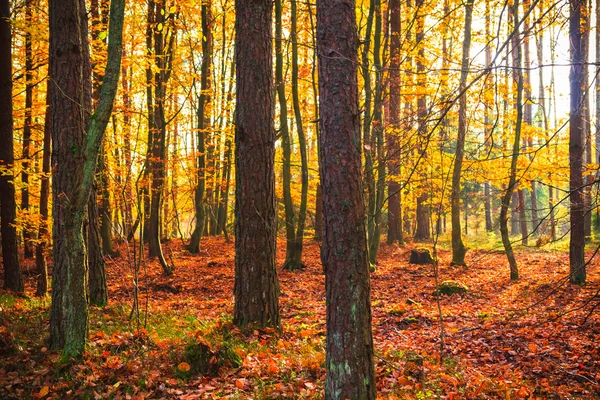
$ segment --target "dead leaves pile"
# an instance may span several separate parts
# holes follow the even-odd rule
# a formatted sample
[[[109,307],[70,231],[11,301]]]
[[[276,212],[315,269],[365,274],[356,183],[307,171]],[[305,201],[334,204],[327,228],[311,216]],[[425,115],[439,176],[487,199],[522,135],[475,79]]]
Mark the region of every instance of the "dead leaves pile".
[[[104,309],[91,309],[89,347],[82,360],[75,362],[60,360],[58,354],[44,348],[49,301],[39,302],[17,297],[12,304],[0,302],[0,398],[117,398],[125,399],[170,398],[193,399],[204,398],[321,398],[324,378],[325,310],[324,280],[317,245],[308,241],[305,251],[306,271],[280,271],[282,332],[267,330],[240,331],[229,322],[233,309],[233,245],[220,238],[203,239],[201,255],[189,256],[175,240],[167,245],[165,250],[177,266],[174,276],[164,277],[157,262],[146,259],[140,277],[140,325],[130,321],[133,271],[124,246],[118,250],[124,255],[107,263],[110,305]],[[473,251],[468,257],[469,268],[450,267],[450,253],[441,251],[439,281],[453,279],[468,285],[468,293],[437,297],[432,266],[408,265],[408,249],[382,245],[379,264],[372,276],[372,302],[378,396],[384,399],[440,398],[451,399],[478,398],[533,399],[577,397],[599,398],[600,362],[597,346],[600,335],[599,310],[592,310],[600,299],[586,303],[600,288],[600,275],[594,263],[589,268],[589,284],[578,288],[563,281],[568,269],[568,255],[542,252],[517,254],[523,278],[511,283],[504,255]],[[241,359],[239,367],[219,366],[210,375],[192,374],[193,366],[184,357],[185,345],[195,340],[205,340],[216,350],[227,340]],[[282,265],[285,248],[283,241],[278,246],[278,262]],[[34,275],[28,275],[28,293],[34,293]],[[444,332],[442,341],[438,301],[442,311]],[[142,325],[147,312],[148,325]]]

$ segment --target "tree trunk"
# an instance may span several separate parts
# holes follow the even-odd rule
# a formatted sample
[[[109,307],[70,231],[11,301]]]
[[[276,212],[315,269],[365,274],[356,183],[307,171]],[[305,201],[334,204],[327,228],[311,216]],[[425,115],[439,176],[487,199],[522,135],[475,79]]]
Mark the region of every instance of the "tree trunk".
[[[417,83],[417,87],[425,87],[427,81],[424,61],[425,59],[425,45],[424,41],[425,25],[425,16],[422,9],[424,0],[416,0],[415,4],[416,8],[416,23],[417,29],[415,37],[418,48],[418,55],[416,61]],[[420,185],[419,192],[417,197],[416,216],[417,227],[414,237],[417,240],[427,240],[431,238],[430,221],[430,206],[427,204],[429,197],[426,183]],[[427,158],[427,144],[428,140],[427,123],[427,107],[425,94],[419,94],[417,101],[417,108],[419,151],[419,157],[423,158]],[[423,178],[427,180],[427,173],[422,173]]]
[[[517,89],[515,105],[517,112],[517,118],[515,124],[515,134],[512,153],[509,178],[509,182],[501,201],[500,224],[501,237],[510,267],[510,276],[511,280],[517,280],[519,276],[518,268],[509,236],[508,227],[508,210],[517,182],[516,178],[518,158],[520,150],[521,137],[521,129],[523,117],[522,97],[523,95],[523,74],[521,68],[521,64],[522,56],[521,52],[519,27],[517,24],[518,18],[519,2],[516,0],[511,8],[509,8],[509,12],[515,27],[511,41],[513,64],[513,80],[517,81]],[[513,218],[515,217],[515,213],[513,213]]]
[[[294,207],[291,192],[291,140],[289,132],[287,110],[287,104],[285,90],[285,82],[283,76],[282,9],[282,0],[275,0],[275,57],[276,61],[275,72],[275,82],[279,107],[279,131],[281,136],[282,158],[282,187],[285,216],[286,252],[284,267],[287,267],[288,263],[292,262],[295,244],[295,222]]]
[[[0,0],[0,98],[4,99],[0,103],[0,144],[0,166],[7,168],[8,174],[0,174],[0,230],[2,246],[2,253],[4,272],[4,288],[16,292],[24,292],[24,286],[21,268],[18,255],[18,243],[16,227],[16,208],[14,178],[13,174],[14,168],[14,150],[12,100],[12,62],[11,39],[10,12],[9,0]]]
[[[388,225],[387,244],[402,243],[400,206],[400,158],[399,131],[401,96],[400,80],[401,44],[401,27],[400,4],[400,0],[390,0],[390,56],[389,79],[389,113],[390,129],[387,135],[388,182]]]
[[[46,260],[46,251],[49,243],[47,243],[49,234],[48,227],[48,219],[49,215],[48,208],[50,188],[50,179],[48,175],[51,171],[50,167],[51,157],[51,125],[52,127],[51,119],[50,100],[53,96],[51,91],[54,86],[51,82],[47,82],[46,105],[43,146],[42,173],[40,189],[40,198],[39,209],[41,218],[38,236],[39,241],[36,247],[36,266],[37,280],[36,295],[42,297],[46,295],[48,291],[48,272]]]
[[[197,147],[197,186],[195,192],[195,212],[196,222],[194,230],[192,234],[188,249],[192,254],[197,254],[200,250],[200,241],[204,231],[204,226],[206,218],[205,205],[206,168],[205,145],[206,133],[210,131],[210,116],[212,59],[213,46],[212,23],[212,15],[210,3],[202,3],[202,33],[203,37],[202,44],[201,87],[198,99],[198,109],[197,114],[198,124]]]
[[[294,246],[292,256],[287,262],[285,268],[289,270],[302,269],[306,267],[302,261],[304,232],[307,212],[308,188],[308,160],[306,139],[303,126],[299,94],[299,89],[298,74],[299,70],[298,63],[298,46],[297,23],[297,0],[291,0],[291,23],[292,59],[292,93],[294,114],[296,123],[301,160],[301,196],[299,209],[298,213],[297,228],[294,239]]]
[[[324,238],[321,257],[326,272],[327,326],[325,399],[376,399],[371,322],[369,264],[365,226],[365,213],[361,174],[360,122],[358,100],[357,65],[358,42],[354,1],[317,0],[317,38],[320,98],[321,102],[320,127],[321,180],[323,191]]]
[[[384,158],[384,131],[382,110],[383,108],[383,92],[384,88],[382,63],[381,58],[382,49],[381,40],[382,23],[381,0],[375,0],[375,27],[373,39],[373,67],[375,71],[375,95],[373,107],[373,123],[371,139],[372,145],[370,150],[374,157],[373,170],[374,178],[374,190],[373,194],[374,198],[373,207],[370,212],[369,218],[372,219],[372,231],[368,234],[369,246],[369,258],[372,265],[377,264],[377,256],[380,243],[381,233],[381,220],[384,197],[385,186],[386,164]]]
[[[600,164],[600,79],[598,79],[600,76],[600,0],[596,0],[595,5],[595,19],[596,23],[595,32],[595,52],[596,56],[595,83],[595,128],[594,137],[596,153],[595,154],[595,162]],[[595,225],[594,227],[596,231],[600,231],[600,208],[597,203],[595,207],[596,212]],[[596,183],[596,193],[600,192],[600,184]],[[595,176],[597,180],[599,176],[597,172]]]
[[[280,327],[279,303],[279,285],[275,261],[276,241],[276,222],[274,166],[275,145],[272,63],[272,3],[267,0],[237,0],[236,5],[235,40],[236,74],[235,155],[236,186],[235,255],[234,314],[234,323],[241,327],[253,325]]]
[[[119,77],[122,43],[121,39],[125,4],[123,0],[111,0],[108,59],[98,107],[88,120],[87,116],[91,106],[91,73],[87,32],[87,16],[84,0],[58,1],[50,1],[50,80],[57,88],[50,90],[53,157],[53,212],[54,222],[52,298],[50,321],[50,348],[61,349],[66,357],[78,355],[84,351],[87,331],[86,270],[86,254],[83,232],[83,225],[86,213],[86,207],[92,188],[99,150],[105,129],[110,117]]]
[[[90,304],[98,306],[103,306],[107,304],[108,300],[108,292],[105,269],[105,261],[103,256],[102,241],[99,222],[100,218],[99,213],[99,208],[97,204],[97,195],[96,190],[95,186],[91,191],[88,206],[87,237],[86,243],[87,247],[88,277],[88,300]]]
[[[570,163],[570,282],[582,285],[586,280],[586,271],[584,250],[585,246],[585,232],[584,228],[585,210],[583,191],[582,163],[584,154],[583,119],[583,101],[585,57],[582,38],[582,29],[588,29],[581,26],[583,16],[587,13],[586,6],[586,0],[570,0],[569,32],[571,65],[570,80],[569,159]]]
[[[454,163],[453,167],[451,197],[452,247],[452,265],[466,266],[465,260],[466,248],[462,242],[460,222],[460,203],[462,166],[464,155],[464,149],[467,130],[467,97],[466,88],[468,73],[470,62],[471,30],[472,13],[474,0],[467,0],[465,7],[465,17],[463,43],[460,80],[459,85],[459,93],[461,93],[459,100],[459,110],[458,133]],[[467,227],[465,209],[465,235]]]
[[[22,171],[21,178],[22,182],[21,197],[21,210],[28,214],[30,205],[29,196],[29,179],[31,135],[33,96],[34,83],[33,85],[33,66],[32,43],[31,31],[27,28],[25,32],[25,108],[24,113],[22,167]],[[31,241],[33,235],[27,218],[23,226],[24,248],[24,254],[25,258],[29,258],[33,257],[33,244]],[[32,13],[32,0],[26,0],[25,4],[26,24],[33,24]]]

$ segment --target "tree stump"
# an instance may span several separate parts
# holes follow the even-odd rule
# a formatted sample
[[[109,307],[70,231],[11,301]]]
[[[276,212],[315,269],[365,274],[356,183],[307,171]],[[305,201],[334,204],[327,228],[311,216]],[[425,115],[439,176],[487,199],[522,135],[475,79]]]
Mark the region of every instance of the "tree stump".
[[[416,249],[412,249],[409,261],[410,264],[416,264],[420,265],[433,264],[433,259],[429,250],[425,248],[420,248]]]

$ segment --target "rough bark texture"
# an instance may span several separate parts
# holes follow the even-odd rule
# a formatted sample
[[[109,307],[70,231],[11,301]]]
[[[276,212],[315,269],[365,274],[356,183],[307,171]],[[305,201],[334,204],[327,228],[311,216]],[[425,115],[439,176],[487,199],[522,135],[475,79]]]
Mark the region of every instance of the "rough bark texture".
[[[53,167],[53,214],[54,220],[53,239],[53,285],[50,321],[50,348],[62,349],[65,356],[74,356],[83,353],[86,340],[88,311],[86,297],[86,255],[83,231],[83,225],[86,214],[86,207],[93,184],[98,154],[104,132],[110,116],[119,76],[122,44],[121,38],[124,12],[124,0],[112,0],[111,5],[111,25],[109,31],[109,44],[107,65],[99,103],[95,112],[88,118],[91,102],[91,74],[87,36],[87,18],[84,0],[50,1],[50,80],[56,87],[51,91]]]
[[[376,398],[371,323],[369,262],[368,258],[361,170],[360,114],[358,107],[357,61],[358,40],[356,29],[355,0],[317,0],[317,42],[321,112],[320,117],[320,135],[321,181],[323,192],[324,237],[321,257],[326,273],[327,323],[325,399],[372,399]]]
[[[570,131],[569,144],[570,176],[570,281],[579,284],[584,283],[586,279],[586,272],[584,250],[585,244],[584,217],[585,211],[582,186],[583,186],[582,166],[583,156],[583,115],[582,110],[584,71],[584,56],[582,40],[581,25],[582,14],[586,12],[586,0],[570,0],[570,19],[569,29],[571,64],[570,78],[570,116],[569,127]]]
[[[9,0],[0,0],[0,100],[0,144],[0,167],[7,168],[11,171],[14,163],[12,101],[12,69],[11,36]],[[0,231],[2,238],[2,259],[4,270],[4,288],[11,291],[22,292],[24,288],[22,273],[18,256],[18,246],[15,222],[16,214],[15,191],[12,172],[8,174],[0,174]]]
[[[53,208],[53,254],[52,303],[50,321],[50,347],[54,349],[64,349],[65,354],[73,355],[83,351],[87,334],[88,314],[86,291],[86,252],[83,233],[83,226],[85,215],[85,205],[78,207],[74,202],[83,179],[84,145],[85,132],[88,122],[88,113],[91,107],[91,71],[87,35],[87,18],[84,0],[50,1],[50,79],[57,87],[51,91],[52,122]]]
[[[236,63],[236,80],[235,157],[236,182],[235,201],[235,291],[234,324],[244,327],[250,324],[280,327],[279,305],[279,286],[275,261],[276,239],[276,220],[274,174],[275,139],[272,64],[272,3],[267,0],[236,0],[236,41],[235,45]]]

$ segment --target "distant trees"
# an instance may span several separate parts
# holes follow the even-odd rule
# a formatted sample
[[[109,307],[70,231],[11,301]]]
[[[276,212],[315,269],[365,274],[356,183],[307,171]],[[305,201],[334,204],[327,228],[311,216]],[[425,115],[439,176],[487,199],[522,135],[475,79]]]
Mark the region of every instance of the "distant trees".
[[[236,182],[235,201],[235,286],[234,323],[241,327],[252,325],[280,327],[279,302],[279,285],[275,261],[276,239],[276,220],[274,167],[275,145],[272,62],[272,2],[268,0],[237,0],[236,5],[236,39],[235,46],[236,68],[235,157]]]
[[[17,231],[15,226],[16,214],[16,205],[13,167],[14,161],[13,121],[12,106],[12,62],[10,12],[10,0],[0,0],[0,99],[0,157],[0,232],[2,239],[2,255],[4,267],[4,288],[17,292],[22,292],[24,288],[22,273],[18,253]]]
[[[362,187],[360,124],[358,100],[357,63],[358,43],[354,0],[317,0],[317,40],[320,105],[320,135],[319,142],[321,182],[323,193],[324,232],[321,257],[326,274],[327,326],[325,399],[376,399],[371,322],[369,265]]]

